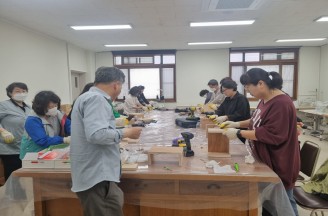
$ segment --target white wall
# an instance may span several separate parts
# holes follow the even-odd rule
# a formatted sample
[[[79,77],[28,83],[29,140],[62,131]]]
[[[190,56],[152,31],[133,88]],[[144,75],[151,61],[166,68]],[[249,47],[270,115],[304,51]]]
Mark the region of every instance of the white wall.
[[[328,101],[328,45],[326,45],[321,47],[321,51],[320,72],[320,97],[319,99],[323,101]]]
[[[199,92],[203,89],[208,89],[207,83],[211,79],[215,79],[219,81],[223,78],[229,76],[229,49],[219,49],[217,50],[208,50],[186,51],[177,51],[176,56],[176,81],[177,101],[177,105],[180,106],[188,105],[200,103],[204,103],[204,98],[199,96]]]
[[[29,96],[26,102],[30,104],[36,93],[42,90],[52,90],[61,97],[63,103],[71,103],[69,74],[68,50],[66,46],[66,42],[61,40],[20,27],[0,19],[0,27],[1,31],[0,38],[0,72],[1,76],[0,81],[0,100],[4,100],[8,99],[6,95],[5,89],[11,82],[23,82],[27,84],[29,89]],[[72,68],[83,69],[90,74],[91,67],[94,72],[94,63],[92,67],[92,54],[88,53],[86,58],[84,51],[73,46],[69,46],[71,51],[70,56]]]
[[[96,58],[95,65],[96,63],[96,68],[103,66],[112,67],[113,65],[113,57],[112,52],[98,52],[100,53],[96,53]]]
[[[314,98],[316,94],[316,90],[319,91],[319,85],[320,63],[320,47],[303,47],[300,49],[299,62],[298,85],[298,99],[301,100],[305,98]]]

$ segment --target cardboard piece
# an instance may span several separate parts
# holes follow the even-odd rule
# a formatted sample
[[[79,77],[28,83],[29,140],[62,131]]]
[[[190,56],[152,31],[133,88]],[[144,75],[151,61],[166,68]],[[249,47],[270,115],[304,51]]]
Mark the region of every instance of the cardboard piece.
[[[130,164],[122,164],[122,171],[136,171],[138,168],[138,164],[136,163],[132,163]]]

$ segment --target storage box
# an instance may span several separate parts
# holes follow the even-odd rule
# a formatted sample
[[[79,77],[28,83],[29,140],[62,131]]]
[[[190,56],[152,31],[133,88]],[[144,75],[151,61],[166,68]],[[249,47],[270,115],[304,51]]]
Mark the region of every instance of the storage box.
[[[30,153],[26,153],[26,154],[22,161],[22,168],[55,168],[55,165],[54,160],[46,160],[38,159],[38,152],[28,152]]]

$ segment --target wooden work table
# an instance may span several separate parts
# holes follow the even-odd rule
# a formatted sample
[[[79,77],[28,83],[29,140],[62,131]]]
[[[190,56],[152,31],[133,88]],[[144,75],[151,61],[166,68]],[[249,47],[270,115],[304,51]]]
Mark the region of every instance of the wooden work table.
[[[175,155],[155,155],[154,161],[150,167],[145,164],[136,171],[123,171],[120,186],[124,193],[125,202],[124,207],[124,216],[163,216],[167,215],[172,216],[203,216],[219,215],[230,216],[234,215],[243,216],[258,216],[259,183],[279,183],[279,178],[270,168],[263,164],[255,162],[254,164],[245,164],[244,157],[247,152],[244,144],[230,144],[231,154],[231,158],[212,158],[208,156],[207,148],[202,145],[196,145],[193,149],[195,153],[194,157],[183,158],[182,166],[179,166]],[[33,185],[36,216],[60,216],[64,215],[77,216],[82,216],[83,214],[79,201],[76,196],[71,190],[71,175],[70,170],[42,169],[20,169],[14,172],[14,176],[25,177],[31,177],[33,180]],[[213,170],[205,167],[205,163],[210,160],[220,161],[220,165],[232,165],[235,163],[239,163],[239,172],[230,174],[215,174]]]

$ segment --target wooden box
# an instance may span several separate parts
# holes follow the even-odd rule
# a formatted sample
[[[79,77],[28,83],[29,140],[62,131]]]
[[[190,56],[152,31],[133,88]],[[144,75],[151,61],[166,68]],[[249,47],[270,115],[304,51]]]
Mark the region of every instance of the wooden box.
[[[206,129],[206,125],[210,124],[214,124],[213,121],[206,117],[201,117],[200,120],[200,128],[202,129]]]
[[[154,160],[154,155],[159,154],[173,154],[178,156],[179,167],[180,166],[182,165],[183,155],[183,147],[166,147],[158,146],[154,146],[149,149],[148,152],[148,165],[151,165]]]
[[[221,133],[218,132],[219,128],[208,128],[208,148],[209,156],[226,157],[230,157],[229,144],[229,140],[226,136]],[[212,153],[214,154],[209,154]]]

